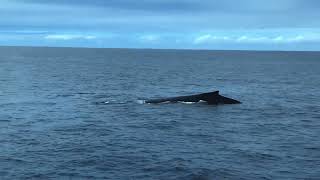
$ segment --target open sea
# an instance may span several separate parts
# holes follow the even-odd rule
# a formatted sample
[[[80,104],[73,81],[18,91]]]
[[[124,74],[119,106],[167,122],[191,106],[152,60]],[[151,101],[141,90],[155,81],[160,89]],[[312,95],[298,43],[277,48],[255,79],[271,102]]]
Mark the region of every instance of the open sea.
[[[320,179],[320,52],[272,52],[242,51],[174,50],[130,49],[42,48],[28,47],[0,47],[0,179],[80,179],[177,180],[266,179],[275,180],[309,179],[316,180]],[[178,96],[208,92],[220,89],[220,94],[241,101],[243,104],[214,106],[201,103],[189,104],[178,103],[172,104],[146,104],[142,101],[151,98]]]

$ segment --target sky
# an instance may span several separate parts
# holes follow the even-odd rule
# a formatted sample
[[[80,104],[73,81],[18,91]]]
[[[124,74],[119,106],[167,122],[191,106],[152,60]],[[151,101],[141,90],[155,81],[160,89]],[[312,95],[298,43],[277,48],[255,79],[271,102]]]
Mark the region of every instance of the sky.
[[[0,45],[8,46],[45,46],[74,47],[123,48],[150,48],[183,49],[254,50],[283,50],[320,51],[320,0],[314,0],[191,0],[0,0]]]

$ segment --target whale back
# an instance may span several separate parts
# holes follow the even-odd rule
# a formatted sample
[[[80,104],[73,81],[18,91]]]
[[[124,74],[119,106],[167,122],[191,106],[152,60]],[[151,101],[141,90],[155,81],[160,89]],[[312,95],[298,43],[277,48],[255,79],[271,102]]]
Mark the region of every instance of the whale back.
[[[204,101],[208,103],[209,104],[215,105],[220,104],[235,104],[242,103],[238,101],[233,99],[222,96],[219,93],[219,91],[214,91],[212,92],[199,94],[187,96],[181,96],[168,98],[164,98],[147,100],[146,99],[146,103],[154,103],[173,102],[195,102]]]

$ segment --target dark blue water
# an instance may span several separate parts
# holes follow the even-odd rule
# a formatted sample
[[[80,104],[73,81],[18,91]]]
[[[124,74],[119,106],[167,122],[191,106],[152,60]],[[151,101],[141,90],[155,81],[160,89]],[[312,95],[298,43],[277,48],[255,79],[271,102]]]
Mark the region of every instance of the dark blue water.
[[[0,179],[166,179],[304,179],[320,179],[320,52],[251,52],[227,51],[151,50],[103,49],[51,48],[31,48],[1,47],[0,53]],[[213,91],[218,89],[222,95],[242,101],[244,104],[234,105],[210,106],[203,104],[143,104],[141,100],[153,97],[164,97]]]

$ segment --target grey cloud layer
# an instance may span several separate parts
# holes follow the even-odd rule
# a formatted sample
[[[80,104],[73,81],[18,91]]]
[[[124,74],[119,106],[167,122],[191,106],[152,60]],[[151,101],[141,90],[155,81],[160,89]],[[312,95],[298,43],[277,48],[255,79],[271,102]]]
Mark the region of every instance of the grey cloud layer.
[[[106,0],[14,0],[17,2],[31,3],[48,4],[65,5],[82,6],[90,6],[109,7],[121,9],[140,10],[159,10],[164,11],[173,10],[177,11],[196,10],[201,10],[228,11],[226,12],[236,11],[240,12],[247,11],[275,11],[290,10],[288,11],[299,10],[316,9],[319,7],[320,3],[318,0],[273,0],[266,1],[256,0],[242,0],[238,1],[232,0],[170,0]]]
[[[225,49],[313,49],[319,49],[320,35],[320,0],[314,0],[192,0],[1,0],[0,7],[0,44],[11,45],[18,44],[22,45],[69,46],[114,47],[143,47],[166,48],[202,48]]]
[[[320,13],[317,9],[320,5],[320,1],[312,0],[271,0],[267,1],[249,0],[243,0],[239,1],[231,0],[144,0],[137,1],[127,0],[34,0],[4,0],[0,9],[0,25],[8,27],[19,27],[46,28],[93,29],[121,31],[204,31],[219,28],[251,28],[308,27],[313,28],[320,27]]]

